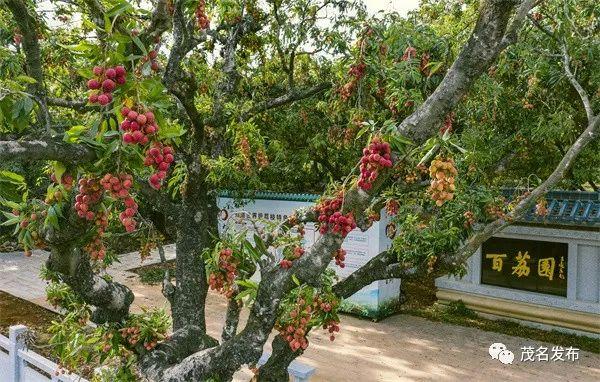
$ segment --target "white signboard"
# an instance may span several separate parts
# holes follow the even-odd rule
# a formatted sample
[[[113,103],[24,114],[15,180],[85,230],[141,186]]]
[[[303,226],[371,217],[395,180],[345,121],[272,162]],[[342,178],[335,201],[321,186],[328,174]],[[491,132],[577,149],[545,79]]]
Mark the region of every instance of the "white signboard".
[[[294,200],[294,195],[268,193],[266,198],[258,198],[251,200],[244,200],[238,206],[232,197],[219,197],[218,204],[221,211],[219,215],[219,233],[231,226],[235,229],[247,229],[250,240],[255,226],[249,220],[263,219],[273,221],[282,221],[286,219],[296,210],[314,205],[313,201],[301,201],[297,199],[312,200],[316,199],[303,195]],[[391,241],[386,234],[386,229],[393,232],[393,226],[389,225],[389,218],[383,209],[380,221],[374,223],[370,229],[365,232],[356,229],[350,232],[343,243],[342,248],[346,250],[345,268],[336,267],[334,260],[330,266],[342,280],[368,262],[373,257],[390,247]],[[373,282],[343,302],[342,310],[374,318],[384,317],[395,310],[399,301],[400,279],[391,279]],[[318,238],[319,234],[313,223],[305,225],[304,248],[309,249]]]

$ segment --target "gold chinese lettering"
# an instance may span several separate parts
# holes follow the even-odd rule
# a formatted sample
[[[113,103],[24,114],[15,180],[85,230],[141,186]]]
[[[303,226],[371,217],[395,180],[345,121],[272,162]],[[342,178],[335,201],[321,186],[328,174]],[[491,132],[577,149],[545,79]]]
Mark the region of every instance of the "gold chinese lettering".
[[[552,282],[555,268],[555,260],[552,256],[551,258],[547,258],[539,259],[538,262],[538,274],[539,276],[548,278]]]
[[[501,272],[503,267],[503,259],[507,257],[507,255],[505,254],[486,254],[486,258],[488,259],[492,259],[492,270],[497,270],[495,271]]]
[[[512,274],[516,274],[518,276],[516,277],[528,276],[530,272],[530,268],[527,263],[527,262],[530,258],[530,256],[527,251],[523,254],[519,251],[517,257],[516,255],[517,265],[512,267],[513,271]]]
[[[559,278],[564,280],[565,278],[564,271],[565,265],[564,256],[561,256],[561,259],[559,265]]]

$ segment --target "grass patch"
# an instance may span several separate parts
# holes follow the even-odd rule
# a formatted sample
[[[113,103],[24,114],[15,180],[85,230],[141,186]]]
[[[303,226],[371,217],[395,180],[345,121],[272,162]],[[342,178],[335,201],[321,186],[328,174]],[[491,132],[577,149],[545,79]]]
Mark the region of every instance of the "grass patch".
[[[164,263],[159,263],[143,266],[129,270],[139,276],[142,283],[150,285],[154,285],[162,283],[164,276],[165,270],[169,269],[171,278],[172,279],[175,272],[176,265],[174,260],[170,260]]]
[[[553,330],[546,330],[523,325],[515,321],[499,319],[495,320],[482,317],[468,307],[461,301],[453,302],[447,306],[436,305],[434,280],[425,280],[425,283],[403,282],[403,290],[406,294],[407,300],[400,312],[425,318],[434,321],[443,322],[462,326],[471,327],[486,331],[499,333],[526,338],[533,340],[546,342],[565,347],[570,346],[594,353],[600,354],[600,339]]]

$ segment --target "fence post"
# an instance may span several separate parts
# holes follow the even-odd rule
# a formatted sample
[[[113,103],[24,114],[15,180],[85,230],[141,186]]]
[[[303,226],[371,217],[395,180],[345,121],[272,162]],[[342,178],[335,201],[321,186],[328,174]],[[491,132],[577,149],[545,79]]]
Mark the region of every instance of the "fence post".
[[[24,363],[22,359],[18,356],[18,350],[23,349],[25,346],[23,341],[21,337],[21,334],[27,331],[27,327],[24,325],[15,325],[9,327],[9,342],[10,340],[9,353],[10,360],[9,367],[9,374],[12,375],[12,381],[16,382],[20,382],[22,375],[24,367]]]

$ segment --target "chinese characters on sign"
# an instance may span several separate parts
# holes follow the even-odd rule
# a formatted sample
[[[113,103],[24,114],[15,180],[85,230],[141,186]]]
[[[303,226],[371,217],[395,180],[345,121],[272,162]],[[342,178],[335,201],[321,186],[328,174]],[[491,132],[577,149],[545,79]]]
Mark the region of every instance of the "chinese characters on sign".
[[[482,258],[481,283],[562,296],[566,297],[567,275],[568,245],[564,243],[504,238],[491,238],[482,245]]]

